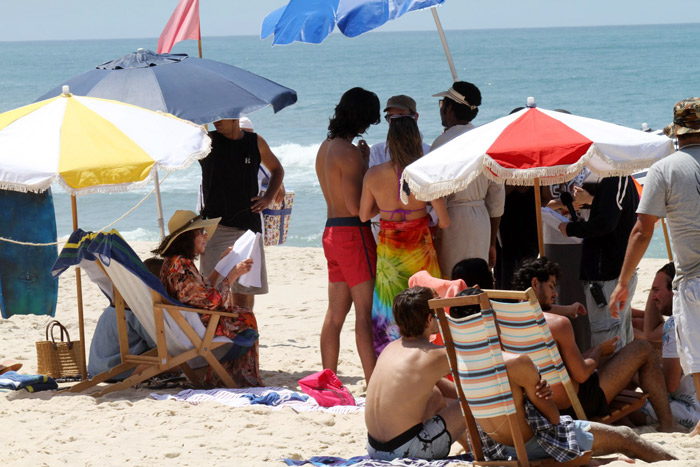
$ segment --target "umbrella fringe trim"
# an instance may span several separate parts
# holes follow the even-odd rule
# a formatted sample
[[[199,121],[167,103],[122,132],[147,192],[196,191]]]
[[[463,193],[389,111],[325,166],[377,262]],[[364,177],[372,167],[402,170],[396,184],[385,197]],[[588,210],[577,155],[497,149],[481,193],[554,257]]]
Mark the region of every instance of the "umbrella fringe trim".
[[[119,193],[142,187],[148,184],[153,177],[151,172],[147,177],[140,181],[117,184],[101,185],[86,187],[77,189],[68,185],[62,178],[58,177],[58,182],[66,192],[72,195],[81,196],[91,194],[98,194]]]
[[[647,169],[660,159],[659,158],[645,159],[634,161],[615,162],[600,151],[595,145],[591,145],[586,153],[575,164],[546,168],[520,169],[512,169],[504,168],[489,156],[485,155],[480,165],[464,179],[454,179],[431,183],[428,187],[422,186],[409,177],[407,171],[402,172],[401,185],[405,182],[416,199],[423,201],[428,201],[447,196],[466,189],[468,185],[482,173],[495,183],[506,183],[510,185],[533,186],[533,178],[540,178],[541,185],[547,185],[566,182],[574,178],[584,167],[588,167],[592,172],[601,177],[612,177],[627,176],[636,171]],[[599,170],[587,164],[595,156],[614,168],[610,170]],[[401,189],[401,201],[407,204],[407,195]]]
[[[483,172],[483,167],[469,174],[466,179],[457,179],[442,181],[430,184],[428,188],[423,187],[409,177],[406,171],[402,173],[401,184],[407,183],[410,191],[418,201],[431,201],[435,199],[444,197],[463,190],[475,179]],[[402,203],[407,204],[408,198],[404,190],[401,190],[400,196]]]
[[[602,155],[592,146],[576,163],[570,165],[551,167],[544,167],[528,169],[516,169],[504,168],[500,165],[488,155],[484,157],[483,165],[487,169],[484,172],[488,178],[497,183],[508,183],[509,185],[532,186],[534,178],[540,178],[542,184],[547,184],[562,183],[572,179],[583,169],[594,155]]]
[[[45,191],[51,187],[51,182],[45,186],[33,187],[33,188],[23,184],[8,182],[0,182],[0,190],[5,190],[18,192],[25,193],[41,193]]]
[[[69,186],[61,177],[58,177],[59,184],[69,193],[73,195],[80,196],[90,194],[119,193],[129,191],[135,188],[140,188],[147,185],[153,181],[156,170],[163,170],[167,175],[174,171],[183,170],[190,166],[192,163],[205,157],[211,152],[211,140],[207,137],[206,142],[203,149],[193,153],[184,160],[182,164],[175,166],[159,166],[159,163],[154,165],[147,176],[143,180],[119,184],[99,185],[77,189]]]

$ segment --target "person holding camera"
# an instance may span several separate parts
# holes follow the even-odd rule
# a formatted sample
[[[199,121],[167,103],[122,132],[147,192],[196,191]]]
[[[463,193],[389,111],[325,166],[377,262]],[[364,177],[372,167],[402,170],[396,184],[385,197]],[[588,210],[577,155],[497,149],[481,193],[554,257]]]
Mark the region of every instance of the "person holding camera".
[[[630,233],[636,222],[636,210],[640,199],[632,177],[603,177],[596,186],[588,221],[562,222],[558,228],[566,237],[578,237],[583,239],[580,270],[580,278],[583,282],[586,299],[586,307],[591,328],[591,348],[596,346],[616,336],[620,336],[615,353],[634,340],[634,336],[631,317],[631,303],[637,281],[636,272],[629,281],[630,299],[617,318],[612,317],[607,299],[615,288],[620,274]]]

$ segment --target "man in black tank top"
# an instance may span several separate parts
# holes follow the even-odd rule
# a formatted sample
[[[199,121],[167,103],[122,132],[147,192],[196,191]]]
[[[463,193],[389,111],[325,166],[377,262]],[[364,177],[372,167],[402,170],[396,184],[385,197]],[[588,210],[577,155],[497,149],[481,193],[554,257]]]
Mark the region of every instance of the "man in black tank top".
[[[212,140],[212,150],[207,157],[199,161],[202,169],[203,206],[201,212],[204,218],[221,218],[217,232],[208,240],[206,252],[201,255],[200,270],[205,276],[213,269],[224,251],[248,230],[255,232],[262,232],[261,213],[271,202],[282,183],[284,171],[279,161],[263,138],[255,133],[242,131],[236,118],[214,122],[216,130],[209,133]],[[235,305],[253,308],[254,295],[268,293],[267,278],[263,247],[261,238],[261,287],[246,287],[234,282],[232,286]],[[261,162],[269,169],[270,173],[268,188],[264,196],[260,197],[257,176]]]

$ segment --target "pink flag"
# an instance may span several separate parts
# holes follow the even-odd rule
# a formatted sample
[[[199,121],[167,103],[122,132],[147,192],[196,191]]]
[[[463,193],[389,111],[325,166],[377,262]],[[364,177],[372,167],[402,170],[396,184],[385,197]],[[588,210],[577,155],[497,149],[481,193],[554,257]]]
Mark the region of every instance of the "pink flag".
[[[180,1],[165,27],[159,39],[157,53],[169,53],[176,42],[191,39],[201,40],[199,13],[199,0],[180,0]]]

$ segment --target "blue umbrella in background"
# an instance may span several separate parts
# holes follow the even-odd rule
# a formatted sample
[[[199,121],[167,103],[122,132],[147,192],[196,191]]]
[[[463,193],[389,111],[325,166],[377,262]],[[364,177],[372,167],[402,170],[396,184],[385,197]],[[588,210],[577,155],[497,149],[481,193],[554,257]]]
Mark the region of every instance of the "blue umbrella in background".
[[[61,94],[62,85],[68,85],[75,95],[97,97],[119,101],[153,110],[160,110],[199,124],[203,124],[227,118],[237,118],[269,105],[276,112],[298,101],[296,92],[263,77],[231,65],[212,60],[190,57],[185,54],[157,54],[149,50],[139,49],[138,51],[98,66],[94,69],[66,81],[37,99],[44,100]]]
[[[263,21],[261,35],[263,39],[274,34],[273,45],[285,45],[293,42],[320,43],[332,32],[336,24],[341,33],[349,37],[355,37],[378,27],[411,11],[431,8],[432,12],[454,80],[458,81],[450,52],[435,8],[446,0],[290,0],[288,4],[268,14]]]
[[[185,54],[157,54],[149,50],[139,49],[138,51],[98,66],[94,69],[70,79],[38,98],[37,101],[45,100],[62,94],[62,86],[68,85],[73,95],[103,98],[123,102],[156,111],[163,111],[198,124],[204,124],[223,119],[238,118],[271,104],[274,113],[298,101],[296,92],[263,77],[234,66],[212,60],[190,57]],[[163,217],[158,175],[155,170],[154,180],[159,226],[164,237]]]

